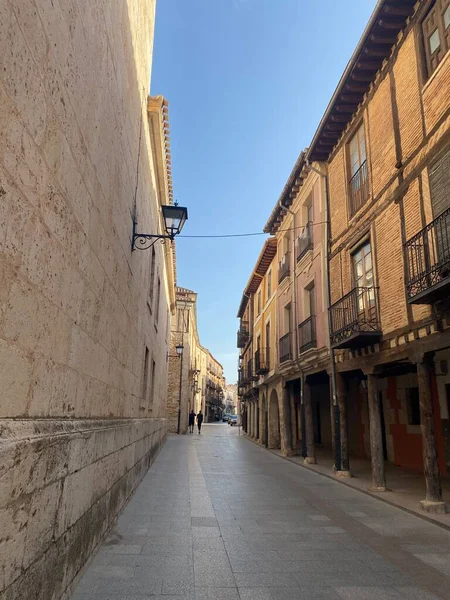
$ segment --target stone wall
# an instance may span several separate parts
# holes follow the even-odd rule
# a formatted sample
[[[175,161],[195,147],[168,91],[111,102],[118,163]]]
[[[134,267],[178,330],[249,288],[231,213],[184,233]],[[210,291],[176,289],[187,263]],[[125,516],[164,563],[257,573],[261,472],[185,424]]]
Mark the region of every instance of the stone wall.
[[[166,433],[167,358],[170,282],[161,243],[155,246],[155,277],[150,280],[151,252],[131,252],[132,219],[136,209],[139,230],[158,231],[158,203],[165,200],[157,195],[146,109],[152,58],[155,0],[135,0],[92,2],[85,0],[9,0],[0,4],[0,311],[0,434],[0,600],[57,600],[63,594],[111,524],[156,455]],[[135,200],[140,130],[142,135],[137,196]],[[154,281],[154,294],[149,294],[150,281]],[[162,292],[157,298],[157,281]]]

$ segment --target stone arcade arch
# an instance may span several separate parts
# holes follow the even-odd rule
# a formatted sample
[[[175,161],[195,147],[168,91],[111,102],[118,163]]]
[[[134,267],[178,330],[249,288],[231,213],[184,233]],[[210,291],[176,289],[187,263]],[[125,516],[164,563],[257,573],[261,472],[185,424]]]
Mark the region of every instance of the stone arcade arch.
[[[280,430],[279,411],[278,395],[275,389],[271,391],[268,410],[268,447],[272,449],[279,449],[281,442]]]

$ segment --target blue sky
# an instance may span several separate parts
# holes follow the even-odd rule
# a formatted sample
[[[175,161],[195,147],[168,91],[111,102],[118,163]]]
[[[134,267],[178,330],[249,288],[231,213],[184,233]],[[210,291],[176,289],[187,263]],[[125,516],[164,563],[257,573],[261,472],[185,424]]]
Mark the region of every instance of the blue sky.
[[[266,236],[224,239],[194,239],[181,236],[257,232],[262,230],[301,150],[309,144],[340,77],[376,4],[374,0],[158,0],[151,94],[162,94],[169,100],[174,194],[179,203],[188,207],[189,217],[182,234],[177,238],[178,284],[198,292],[198,323],[201,343],[209,349],[223,365],[229,384],[237,379],[236,315],[243,291]]]

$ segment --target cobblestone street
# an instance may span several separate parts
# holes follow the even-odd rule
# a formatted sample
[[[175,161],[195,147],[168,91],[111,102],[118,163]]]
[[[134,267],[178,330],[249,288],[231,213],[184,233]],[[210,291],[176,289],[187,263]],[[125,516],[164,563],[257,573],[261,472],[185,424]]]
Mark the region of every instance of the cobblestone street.
[[[169,437],[158,457],[120,517],[117,527],[107,539],[75,589],[72,600],[140,600],[159,598],[185,600],[354,600],[430,600],[450,598],[450,532],[343,485],[293,464],[259,447],[238,434],[237,428],[219,424],[205,425],[202,434]]]

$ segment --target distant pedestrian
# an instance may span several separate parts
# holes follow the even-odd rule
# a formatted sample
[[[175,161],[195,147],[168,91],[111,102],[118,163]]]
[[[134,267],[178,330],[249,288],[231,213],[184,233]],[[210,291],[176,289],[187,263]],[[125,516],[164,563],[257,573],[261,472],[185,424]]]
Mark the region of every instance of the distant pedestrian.
[[[189,429],[190,433],[193,433],[194,429],[195,419],[196,416],[194,411],[192,409],[189,414]]]
[[[197,416],[198,433],[200,434],[201,432],[201,428],[203,421],[203,415],[201,410],[200,410]]]

